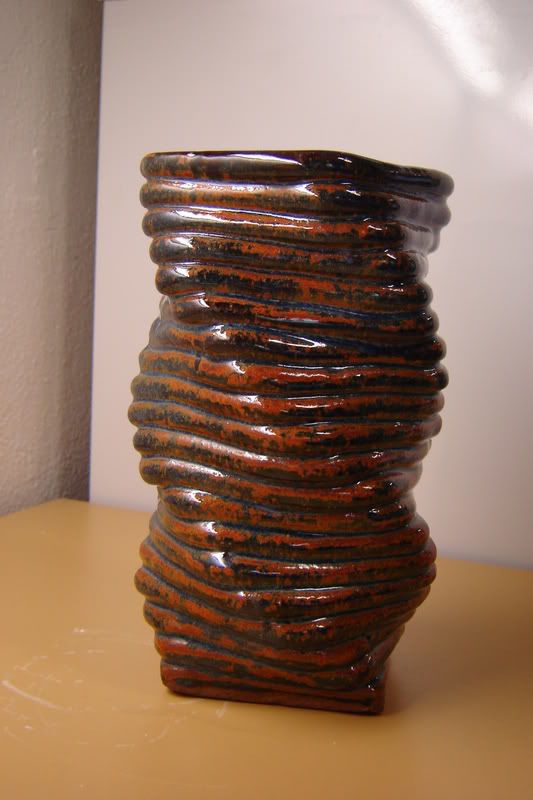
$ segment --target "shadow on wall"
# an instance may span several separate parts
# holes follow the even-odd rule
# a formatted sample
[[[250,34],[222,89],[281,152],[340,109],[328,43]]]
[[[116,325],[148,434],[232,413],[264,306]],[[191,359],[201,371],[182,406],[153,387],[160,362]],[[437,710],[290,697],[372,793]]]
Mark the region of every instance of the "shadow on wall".
[[[66,265],[63,275],[62,294],[59,310],[64,335],[61,342],[61,408],[65,410],[58,443],[59,451],[65,455],[60,462],[59,481],[62,495],[79,499],[88,499],[89,489],[90,419],[93,319],[98,127],[101,39],[103,2],[85,1],[73,4],[69,10],[69,76],[67,110],[70,134],[67,139],[64,189],[67,220],[63,242],[63,258]],[[74,398],[76,410],[74,414],[67,413]],[[73,325],[77,332],[72,335]]]

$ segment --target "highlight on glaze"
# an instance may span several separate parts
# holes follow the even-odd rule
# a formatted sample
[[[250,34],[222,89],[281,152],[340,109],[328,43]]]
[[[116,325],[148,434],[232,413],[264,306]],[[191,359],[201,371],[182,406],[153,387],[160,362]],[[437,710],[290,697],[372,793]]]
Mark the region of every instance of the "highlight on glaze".
[[[445,372],[439,363],[444,353],[425,277],[428,253],[437,246],[439,231],[450,219],[445,200],[453,188],[450,177],[435,171],[395,166],[348,154],[326,151],[155,153],[143,159],[144,231],[152,237],[151,256],[158,266],[156,284],[163,297],[133,387],[131,414],[143,479],[158,486],[159,506],[151,521],[135,583],[146,598],[145,617],[155,629],[163,681],[172,690],[186,694],[376,714],[383,708],[385,664],[407,621],[426,596],[435,574],[435,550],[425,522],[416,512],[412,493],[432,438],[439,430]]]

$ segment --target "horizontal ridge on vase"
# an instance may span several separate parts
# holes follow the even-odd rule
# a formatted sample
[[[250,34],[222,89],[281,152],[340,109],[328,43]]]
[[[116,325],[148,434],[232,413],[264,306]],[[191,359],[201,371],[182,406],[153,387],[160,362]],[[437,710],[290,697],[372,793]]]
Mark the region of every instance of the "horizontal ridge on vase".
[[[145,617],[155,630],[163,683],[181,694],[376,714],[383,709],[386,662],[417,606],[423,601],[435,576],[435,549],[426,524],[416,511],[412,493],[432,438],[439,430],[446,373],[440,363],[444,350],[425,277],[428,253],[436,248],[440,230],[449,220],[446,198],[454,185],[448,175],[432,170],[401,167],[345,153],[325,151],[153,153],[142,161],[144,232],[152,237],[151,256],[158,266],[156,284],[163,297],[133,384],[130,412],[144,480],[158,486],[159,503],[141,550],[142,563],[135,585],[145,596]]]

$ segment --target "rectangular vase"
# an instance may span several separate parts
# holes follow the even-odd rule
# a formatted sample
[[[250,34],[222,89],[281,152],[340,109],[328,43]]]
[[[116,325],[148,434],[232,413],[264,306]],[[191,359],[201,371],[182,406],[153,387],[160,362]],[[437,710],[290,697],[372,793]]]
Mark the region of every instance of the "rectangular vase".
[[[438,432],[446,374],[440,363],[444,350],[426,283],[427,254],[436,247],[440,229],[449,219],[446,203],[453,182],[441,172],[400,167],[336,151],[152,153],[143,160],[144,231],[152,238],[151,255],[157,266],[157,287],[163,295],[160,318],[155,321],[135,379],[130,413],[143,479],[158,486],[159,503],[141,550],[143,564],[135,579],[145,598],[145,617],[155,629],[163,682],[173,691],[201,696],[377,714],[383,707],[386,662],[408,620],[426,596],[435,574],[435,550],[425,522],[416,512],[412,494],[432,437]]]

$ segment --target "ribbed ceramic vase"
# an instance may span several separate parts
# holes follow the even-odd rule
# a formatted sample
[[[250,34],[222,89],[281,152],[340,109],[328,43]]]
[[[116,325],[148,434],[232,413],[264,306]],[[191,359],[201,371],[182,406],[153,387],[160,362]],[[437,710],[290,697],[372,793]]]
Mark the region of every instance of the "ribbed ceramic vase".
[[[383,709],[386,661],[435,576],[435,549],[426,524],[416,511],[413,494],[431,438],[438,432],[446,374],[440,363],[444,351],[426,282],[427,254],[437,246],[440,228],[450,219],[446,203],[453,181],[441,172],[388,164],[341,152],[283,151],[279,152],[212,152],[151,154],[143,160],[144,231],[152,237],[151,256],[158,266],[156,283],[163,299],[134,383],[130,419],[138,428],[135,438],[143,479],[158,486],[159,504],[141,549],[142,563],[135,580],[145,599],[145,617],[155,629],[163,682],[181,694],[375,714]]]

